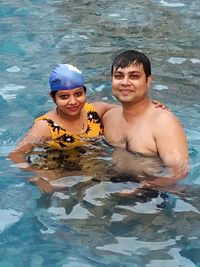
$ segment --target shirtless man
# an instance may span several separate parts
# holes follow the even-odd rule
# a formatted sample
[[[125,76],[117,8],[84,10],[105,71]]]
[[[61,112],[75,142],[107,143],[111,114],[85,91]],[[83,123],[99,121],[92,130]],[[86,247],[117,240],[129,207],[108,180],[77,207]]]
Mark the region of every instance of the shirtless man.
[[[167,110],[155,109],[148,95],[152,80],[151,69],[151,65],[149,60],[143,53],[132,50],[123,52],[114,59],[111,72],[112,76],[112,93],[122,105],[115,108],[107,112],[103,117],[104,131],[104,136],[109,144],[117,148],[114,154],[114,160],[118,169],[123,173],[137,173],[143,180],[143,184],[147,185],[160,187],[174,185],[178,180],[182,179],[187,175],[188,169],[188,154],[187,139],[184,130],[179,121],[172,113]],[[159,159],[165,167],[162,172],[158,165]],[[148,176],[155,179],[146,179],[144,173]]]

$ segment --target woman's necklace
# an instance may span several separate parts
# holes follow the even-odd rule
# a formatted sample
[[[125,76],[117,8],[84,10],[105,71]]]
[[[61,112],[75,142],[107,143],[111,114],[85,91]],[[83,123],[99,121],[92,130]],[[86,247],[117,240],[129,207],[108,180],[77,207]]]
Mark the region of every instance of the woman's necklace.
[[[63,116],[59,114],[59,110],[60,109],[56,108],[56,113],[59,119],[59,122],[61,118],[64,123],[62,124],[60,121],[59,125],[63,128],[67,130],[68,126],[62,117]],[[80,116],[81,120],[81,129],[80,133],[82,134],[86,131],[85,130],[84,115],[82,111]],[[74,132],[72,131],[68,130],[71,132]]]
[[[82,125],[82,129],[81,133],[84,133],[85,131],[85,126],[83,113],[81,113]]]

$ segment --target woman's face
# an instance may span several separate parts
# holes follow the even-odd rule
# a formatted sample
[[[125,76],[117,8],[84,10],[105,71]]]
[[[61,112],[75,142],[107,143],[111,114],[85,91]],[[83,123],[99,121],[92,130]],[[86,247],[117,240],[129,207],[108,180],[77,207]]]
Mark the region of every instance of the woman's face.
[[[86,95],[84,90],[81,86],[80,88],[76,88],[71,90],[59,90],[56,92],[54,100],[59,110],[66,115],[74,116],[79,114],[84,106],[86,101]]]

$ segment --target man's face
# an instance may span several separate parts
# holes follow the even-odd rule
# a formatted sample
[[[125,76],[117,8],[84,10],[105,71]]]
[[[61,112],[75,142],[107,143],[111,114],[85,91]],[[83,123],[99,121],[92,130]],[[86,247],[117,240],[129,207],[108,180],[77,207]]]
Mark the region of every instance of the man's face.
[[[148,89],[150,88],[152,77],[150,76],[146,78],[146,76],[142,64],[130,64],[130,65],[124,68],[119,67],[116,71],[116,68],[113,69],[112,82],[112,92],[115,97],[122,103],[136,103],[148,96]]]

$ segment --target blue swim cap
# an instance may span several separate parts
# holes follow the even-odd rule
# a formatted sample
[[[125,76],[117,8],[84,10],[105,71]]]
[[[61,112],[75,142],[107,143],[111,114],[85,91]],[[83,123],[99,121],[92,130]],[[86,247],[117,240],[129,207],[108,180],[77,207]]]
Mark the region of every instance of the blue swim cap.
[[[49,80],[50,87],[52,92],[54,91],[61,90],[69,90],[81,87],[85,86],[84,85],[84,79],[81,71],[77,68],[69,64],[59,64],[51,73]]]

